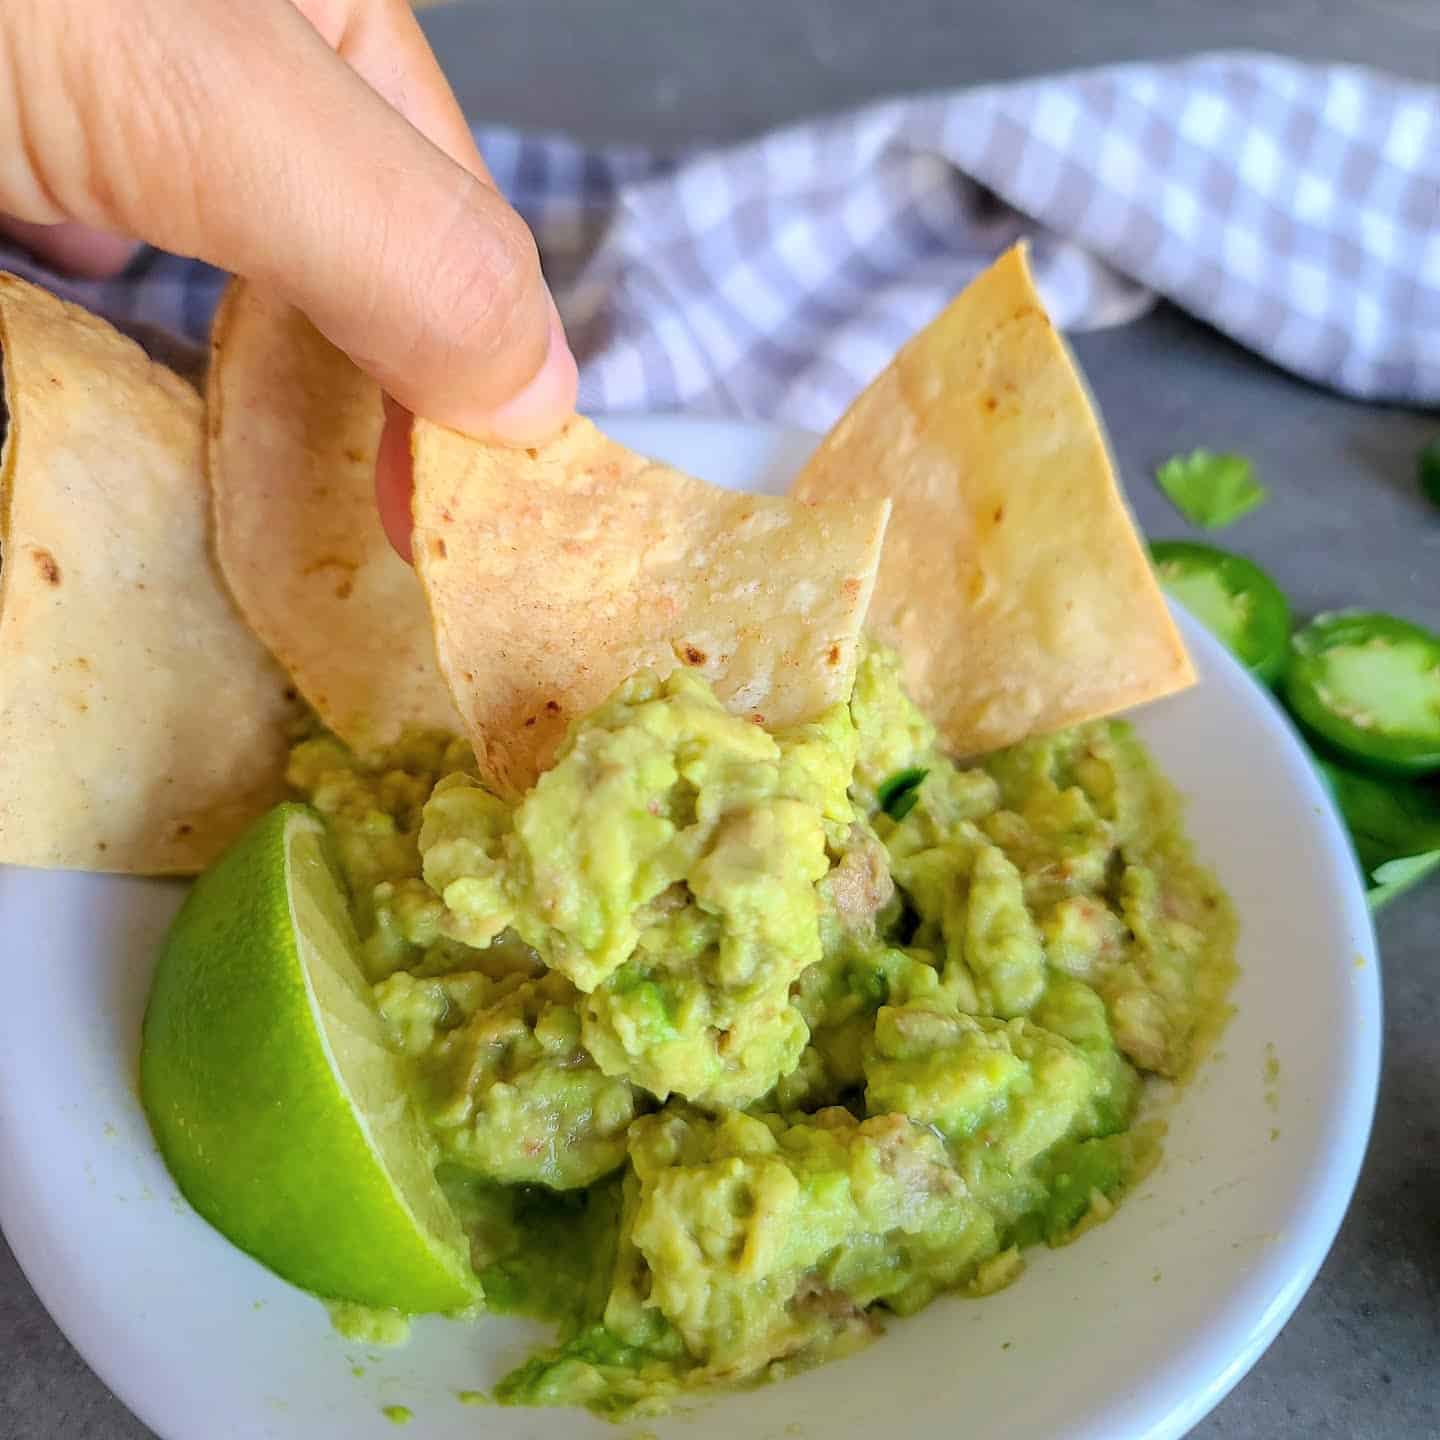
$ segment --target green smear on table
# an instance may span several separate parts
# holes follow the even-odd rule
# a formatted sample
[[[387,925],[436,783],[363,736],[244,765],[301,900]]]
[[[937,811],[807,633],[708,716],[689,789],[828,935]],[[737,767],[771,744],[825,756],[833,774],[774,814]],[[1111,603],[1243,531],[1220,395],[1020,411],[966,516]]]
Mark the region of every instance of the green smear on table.
[[[1433,505],[1440,508],[1440,439],[1429,443],[1420,451],[1417,462],[1418,482],[1423,493]]]

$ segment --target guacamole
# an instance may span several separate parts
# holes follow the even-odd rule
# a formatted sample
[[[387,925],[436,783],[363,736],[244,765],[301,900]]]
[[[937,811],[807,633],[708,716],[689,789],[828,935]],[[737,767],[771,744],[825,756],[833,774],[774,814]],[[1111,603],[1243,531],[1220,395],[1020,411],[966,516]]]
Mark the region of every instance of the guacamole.
[[[1224,1018],[1234,972],[1232,911],[1210,874],[1191,859],[1176,799],[1124,722],[1099,722],[1022,743],[971,765],[954,763],[902,689],[894,656],[867,648],[850,699],[807,725],[775,732],[727,712],[695,673],[638,674],[571,730],[552,768],[512,807],[475,780],[465,747],[444,734],[412,734],[385,752],[359,756],[322,731],[294,748],[289,778],[331,828],[387,1039],[407,1065],[491,1309],[523,1311],[554,1321],[558,1340],[499,1384],[504,1403],[585,1405],[613,1417],[656,1412],[696,1388],[776,1378],[867,1342],[886,1313],[909,1314],[947,1290],[981,1295],[1015,1279],[1027,1244],[1061,1244],[1108,1213],[1157,1156],[1159,1125],[1143,1111],[1149,1077],[1183,1081]]]

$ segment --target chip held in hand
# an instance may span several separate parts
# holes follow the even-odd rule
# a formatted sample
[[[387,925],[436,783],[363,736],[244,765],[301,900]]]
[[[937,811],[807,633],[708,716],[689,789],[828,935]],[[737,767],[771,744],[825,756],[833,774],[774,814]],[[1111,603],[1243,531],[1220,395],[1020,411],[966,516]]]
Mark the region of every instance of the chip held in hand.
[[[572,720],[591,710],[635,670],[691,667],[711,682],[726,707],[773,728],[804,722],[847,698],[853,681],[859,637],[870,604],[891,504],[883,497],[842,498],[822,506],[717,488],[634,453],[579,417],[545,447],[525,450],[490,444],[418,419],[413,429],[415,561],[432,609],[439,662],[459,706],[483,779],[505,796],[524,791],[553,759]]]

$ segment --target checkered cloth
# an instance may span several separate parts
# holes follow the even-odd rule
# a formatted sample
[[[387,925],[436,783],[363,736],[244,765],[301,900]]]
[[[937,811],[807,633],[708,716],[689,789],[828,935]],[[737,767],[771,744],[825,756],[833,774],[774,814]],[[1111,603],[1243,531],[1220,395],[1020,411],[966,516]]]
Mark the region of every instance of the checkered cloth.
[[[1175,63],[1127,65],[878,104],[728,148],[668,156],[483,128],[478,136],[499,183],[533,227],[582,368],[582,407],[594,413],[678,408],[827,427],[891,354],[983,265],[1021,234],[1031,235],[1037,280],[1058,323],[1073,329],[1122,323],[1163,296],[1285,368],[1355,396],[1428,405],[1440,403],[1440,92],[1366,70],[1235,53]],[[201,339],[223,277],[197,263],[146,253],[118,282],[54,285],[150,340]]]

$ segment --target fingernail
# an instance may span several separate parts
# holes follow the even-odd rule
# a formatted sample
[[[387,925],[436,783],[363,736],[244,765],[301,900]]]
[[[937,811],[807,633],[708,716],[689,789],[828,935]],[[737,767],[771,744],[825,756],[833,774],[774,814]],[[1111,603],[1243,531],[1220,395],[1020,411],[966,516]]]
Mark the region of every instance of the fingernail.
[[[578,382],[577,365],[566,339],[553,299],[550,303],[550,319],[547,354],[539,372],[519,394],[485,418],[485,429],[490,435],[505,443],[518,446],[538,445],[551,438],[573,416]]]

